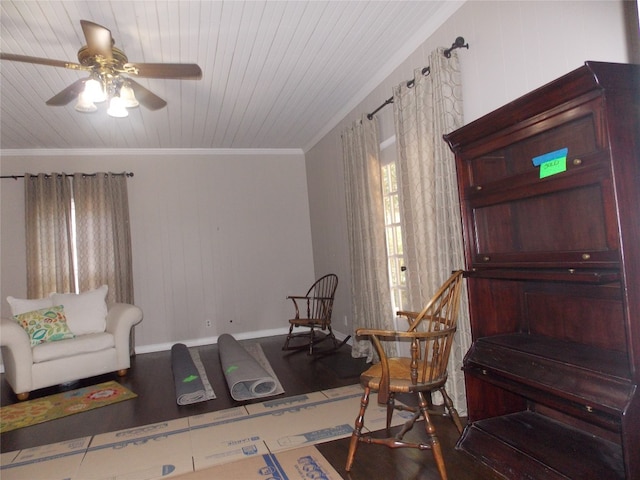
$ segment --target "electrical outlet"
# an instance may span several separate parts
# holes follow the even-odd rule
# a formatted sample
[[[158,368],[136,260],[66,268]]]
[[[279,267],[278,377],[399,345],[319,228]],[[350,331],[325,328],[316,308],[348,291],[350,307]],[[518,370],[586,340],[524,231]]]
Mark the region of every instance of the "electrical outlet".
[[[210,327],[212,327],[212,321],[210,319],[206,319],[205,322],[205,326],[209,328]]]

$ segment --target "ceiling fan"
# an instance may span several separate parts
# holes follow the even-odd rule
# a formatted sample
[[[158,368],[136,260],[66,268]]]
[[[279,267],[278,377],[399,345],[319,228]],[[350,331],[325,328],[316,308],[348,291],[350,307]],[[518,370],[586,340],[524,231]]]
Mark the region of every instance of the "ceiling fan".
[[[47,101],[46,104],[52,106],[64,106],[77,98],[76,110],[83,112],[92,112],[98,108],[94,104],[109,99],[109,115],[119,117],[127,116],[126,108],[131,108],[141,104],[151,110],[158,110],[167,105],[166,101],[133,80],[131,76],[146,78],[177,79],[200,79],[202,75],[201,68],[196,64],[168,63],[130,63],[125,53],[114,46],[115,42],[107,28],[86,20],[80,20],[87,44],[78,50],[78,63],[0,52],[0,59],[58,67],[89,72],[89,76],[73,83]]]

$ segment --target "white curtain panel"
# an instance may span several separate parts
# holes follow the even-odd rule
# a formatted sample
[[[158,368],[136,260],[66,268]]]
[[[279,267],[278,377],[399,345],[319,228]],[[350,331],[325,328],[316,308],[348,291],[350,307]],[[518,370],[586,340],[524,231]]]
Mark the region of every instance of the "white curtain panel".
[[[368,120],[365,114],[361,119],[355,122],[343,132],[342,139],[350,257],[350,264],[352,279],[351,289],[353,310],[354,329],[363,328],[393,329],[394,324],[388,273],[382,193],[380,159],[377,119]],[[368,362],[376,359],[375,351],[370,341],[364,338],[354,338],[352,357],[366,357]],[[388,352],[391,356],[395,352]]]
[[[401,84],[394,88],[394,117],[396,134],[398,178],[407,280],[409,292],[409,309],[420,311],[453,270],[464,268],[464,253],[454,155],[441,137],[463,125],[460,74],[457,52],[453,51],[450,59],[444,57],[442,48],[430,53],[430,73],[424,76],[421,70],[415,70],[413,85]],[[463,293],[457,332],[449,363],[449,378],[445,388],[452,398],[455,406],[462,415],[466,414],[466,401],[462,360],[471,343],[471,338],[466,293]]]

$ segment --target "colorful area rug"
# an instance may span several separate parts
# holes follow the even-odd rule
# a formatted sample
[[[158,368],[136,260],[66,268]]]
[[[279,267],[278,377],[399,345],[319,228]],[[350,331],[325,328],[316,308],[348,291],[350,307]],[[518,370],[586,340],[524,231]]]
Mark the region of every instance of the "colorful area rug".
[[[115,381],[110,381],[93,386],[78,389],[28,401],[21,402],[0,408],[0,434],[13,430],[37,424],[112,404],[133,398],[138,396]]]

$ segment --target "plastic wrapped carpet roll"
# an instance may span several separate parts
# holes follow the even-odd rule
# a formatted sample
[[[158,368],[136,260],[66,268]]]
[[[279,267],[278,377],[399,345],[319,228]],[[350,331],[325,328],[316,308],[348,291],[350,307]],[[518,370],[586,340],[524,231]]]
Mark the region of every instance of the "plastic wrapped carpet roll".
[[[238,401],[268,396],[274,393],[278,386],[277,382],[230,334],[223,334],[218,339],[218,346],[221,364],[232,398]]]

